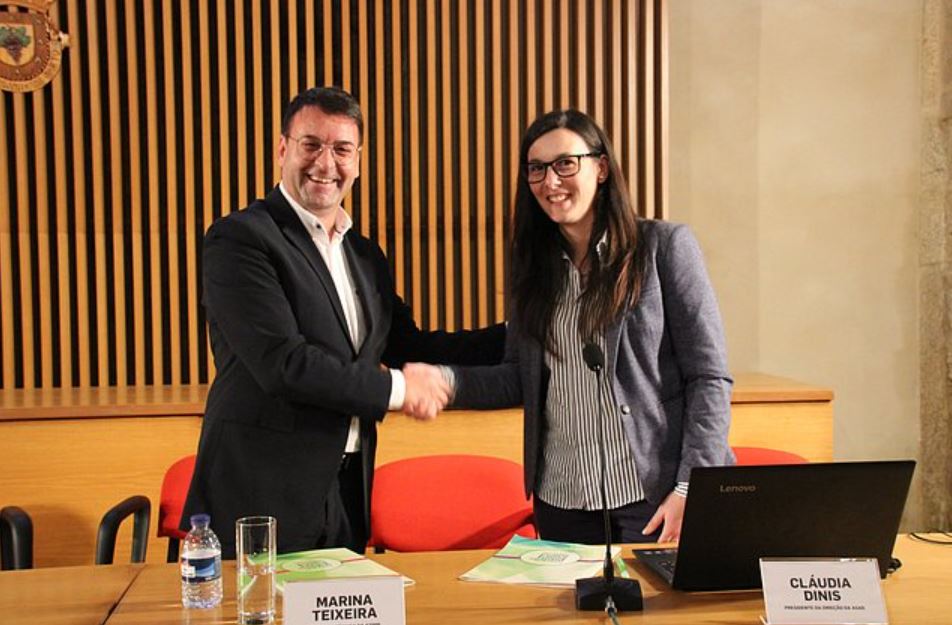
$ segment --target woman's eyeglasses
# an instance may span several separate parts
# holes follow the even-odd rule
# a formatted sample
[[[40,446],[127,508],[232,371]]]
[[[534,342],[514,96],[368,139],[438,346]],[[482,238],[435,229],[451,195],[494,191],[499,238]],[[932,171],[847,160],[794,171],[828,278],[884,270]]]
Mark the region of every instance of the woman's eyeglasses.
[[[599,157],[602,155],[598,152],[588,153],[562,156],[552,161],[546,162],[540,162],[536,161],[527,163],[525,169],[528,183],[535,183],[542,182],[546,177],[547,168],[551,168],[556,175],[561,178],[568,178],[574,176],[579,172],[581,165],[581,158],[586,157]]]

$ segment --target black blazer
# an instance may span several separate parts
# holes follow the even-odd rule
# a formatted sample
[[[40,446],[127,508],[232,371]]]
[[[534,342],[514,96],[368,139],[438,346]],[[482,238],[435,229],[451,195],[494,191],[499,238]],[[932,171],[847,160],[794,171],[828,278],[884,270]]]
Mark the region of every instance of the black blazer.
[[[234,520],[244,515],[269,515],[277,517],[279,551],[313,548],[325,529],[325,497],[339,467],[352,415],[360,418],[367,515],[376,442],[375,425],[387,412],[392,377],[379,366],[398,367],[409,361],[479,364],[500,361],[506,332],[501,324],[484,330],[454,333],[420,331],[415,325],[409,309],[394,290],[386,258],[376,244],[350,230],[344,240],[344,251],[364,314],[365,338],[359,352],[351,344],[343,311],[329,272],[300,219],[277,187],[266,198],[215,222],[205,235],[203,259],[203,297],[217,372],[208,396],[195,469],[182,519],[182,529],[187,529],[190,514],[208,512],[226,557],[234,557]]]

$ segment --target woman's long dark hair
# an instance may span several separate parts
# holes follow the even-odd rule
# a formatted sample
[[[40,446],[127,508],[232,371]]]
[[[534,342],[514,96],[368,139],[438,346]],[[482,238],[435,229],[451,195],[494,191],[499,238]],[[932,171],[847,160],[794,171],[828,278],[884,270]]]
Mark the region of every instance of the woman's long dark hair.
[[[559,128],[571,130],[583,139],[591,151],[604,155],[609,165],[609,177],[598,186],[593,202],[594,222],[588,246],[589,272],[580,299],[579,332],[583,341],[592,340],[638,300],[643,274],[643,256],[639,247],[637,215],[631,204],[623,176],[607,136],[589,116],[577,110],[559,110],[542,115],[527,129],[521,145],[514,214],[511,262],[512,272],[511,288],[515,317],[524,331],[552,352],[552,318],[567,276],[566,264],[562,256],[570,251],[568,242],[538,203],[526,179],[526,167],[529,149],[540,136]],[[608,248],[599,256],[595,246],[605,234]]]

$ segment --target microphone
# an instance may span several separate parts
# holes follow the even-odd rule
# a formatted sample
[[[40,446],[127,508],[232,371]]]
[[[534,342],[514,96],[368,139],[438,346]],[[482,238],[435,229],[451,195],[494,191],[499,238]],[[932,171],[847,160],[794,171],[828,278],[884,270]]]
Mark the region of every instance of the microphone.
[[[584,362],[588,368],[598,376],[604,366],[605,360],[603,352],[597,344],[590,342],[586,342],[583,346],[582,354]]]
[[[615,611],[641,611],[643,607],[641,588],[638,580],[624,579],[615,580],[611,551],[612,540],[610,514],[607,502],[607,465],[604,435],[604,415],[608,413],[600,403],[602,416],[599,422],[600,482],[600,491],[605,533],[606,550],[603,577],[576,579],[576,609],[581,610],[605,610],[613,617]],[[603,351],[596,343],[587,342],[583,345],[582,356],[586,365],[595,375],[600,387],[602,369],[604,369],[605,359]]]

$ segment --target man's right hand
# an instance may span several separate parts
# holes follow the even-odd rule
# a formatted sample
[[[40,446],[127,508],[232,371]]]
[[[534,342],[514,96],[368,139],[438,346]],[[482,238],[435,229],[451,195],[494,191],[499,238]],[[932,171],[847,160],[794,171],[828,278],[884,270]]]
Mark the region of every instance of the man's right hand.
[[[451,389],[438,367],[420,363],[407,363],[402,370],[406,385],[406,391],[403,407],[404,414],[422,420],[433,420],[440,411],[444,409],[451,397]]]

